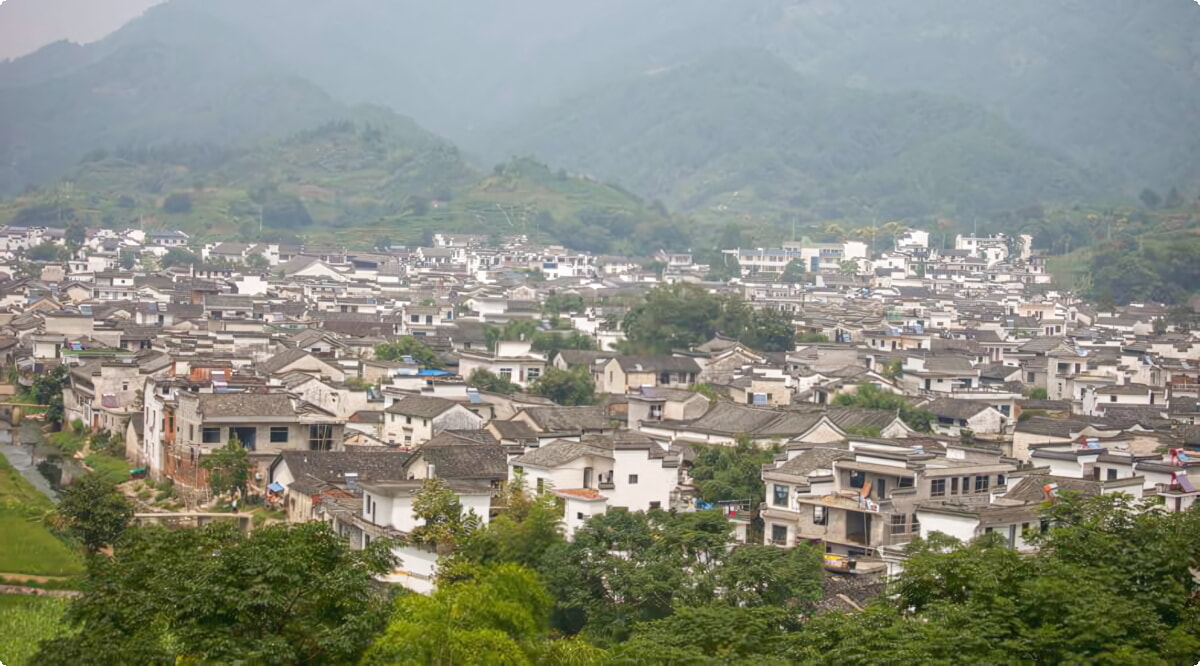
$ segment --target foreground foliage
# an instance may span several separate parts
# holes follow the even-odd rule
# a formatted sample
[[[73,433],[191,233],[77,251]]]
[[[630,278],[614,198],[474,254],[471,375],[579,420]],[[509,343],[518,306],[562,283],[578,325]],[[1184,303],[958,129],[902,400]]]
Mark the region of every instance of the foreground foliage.
[[[140,529],[129,531],[117,544],[113,558],[92,557],[84,587],[85,596],[69,603],[65,620],[77,632],[42,644],[37,663],[170,664],[179,661],[279,664],[306,663],[347,663],[355,660],[378,630],[386,599],[373,589],[372,577],[389,571],[393,563],[385,541],[376,541],[363,551],[351,551],[348,543],[321,522],[294,526],[278,525],[260,528],[248,536],[226,523],[193,530]]]

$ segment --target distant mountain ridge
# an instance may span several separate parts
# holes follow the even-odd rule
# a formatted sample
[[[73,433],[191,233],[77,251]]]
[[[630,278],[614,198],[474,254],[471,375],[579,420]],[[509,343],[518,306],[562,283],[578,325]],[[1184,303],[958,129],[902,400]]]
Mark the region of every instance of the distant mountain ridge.
[[[30,54],[47,45],[61,41],[84,43],[96,41],[115,31],[132,19],[163,0],[5,0],[0,6],[0,61]]]
[[[861,214],[865,204],[876,213],[903,217],[934,213],[938,203],[966,211],[996,209],[1011,201],[1062,200],[1095,192],[1086,175],[1069,160],[1032,144],[1012,127],[980,107],[923,93],[882,93],[838,88],[810,80],[767,51],[739,50],[709,55],[678,66],[645,74],[567,102],[497,133],[502,138],[495,154],[528,152],[555,165],[619,183],[684,210],[729,208],[753,213],[756,206],[780,210],[816,208],[814,215],[831,218]]]
[[[734,217],[761,212],[816,217],[873,211],[900,215],[985,213],[994,209],[1096,196],[1130,200],[1145,186],[1200,188],[1200,28],[1200,9],[1188,0],[1094,0],[1012,0],[1003,4],[938,0],[836,2],[832,0],[614,0],[574,3],[557,0],[459,0],[451,4],[406,0],[171,0],[93,45],[54,44],[31,56],[0,64],[0,193],[54,180],[92,149],[168,141],[253,142],[345,117],[359,103],[381,104],[455,141],[484,167],[514,155],[534,155],[575,171],[617,180],[642,196],[663,198],[679,208]],[[770,52],[778,61],[748,58],[755,51]],[[759,108],[759,99],[791,109]],[[687,66],[704,61],[711,74]]]

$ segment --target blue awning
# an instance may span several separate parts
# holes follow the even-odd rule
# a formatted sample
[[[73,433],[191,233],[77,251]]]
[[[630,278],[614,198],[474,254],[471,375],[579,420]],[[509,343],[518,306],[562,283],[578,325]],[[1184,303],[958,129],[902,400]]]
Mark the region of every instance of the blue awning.
[[[284,491],[284,487],[277,482],[273,482],[268,485],[268,490],[278,493]]]

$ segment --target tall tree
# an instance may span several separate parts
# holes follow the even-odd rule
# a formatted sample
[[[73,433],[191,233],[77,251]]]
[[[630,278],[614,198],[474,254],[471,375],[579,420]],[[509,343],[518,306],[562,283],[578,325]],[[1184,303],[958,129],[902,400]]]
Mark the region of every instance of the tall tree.
[[[209,485],[215,495],[238,492],[242,495],[246,494],[251,474],[255,465],[249,458],[245,448],[236,436],[231,436],[226,445],[209,453],[202,458],[200,465],[203,469],[209,470]]]
[[[410,357],[420,365],[429,367],[436,364],[437,360],[436,353],[419,339],[413,336],[401,336],[392,342],[384,343],[375,346],[374,351],[376,359],[384,361],[399,361],[406,356]]]
[[[567,371],[552,367],[547,367],[544,374],[532,384],[529,391],[535,395],[547,398],[560,405],[567,406],[591,405],[595,398],[595,385],[589,368],[584,365],[578,365]]]
[[[56,512],[59,522],[82,543],[89,553],[97,553],[104,547],[114,544],[129,526],[134,514],[132,506],[114,486],[96,474],[88,474],[77,480],[63,491]]]

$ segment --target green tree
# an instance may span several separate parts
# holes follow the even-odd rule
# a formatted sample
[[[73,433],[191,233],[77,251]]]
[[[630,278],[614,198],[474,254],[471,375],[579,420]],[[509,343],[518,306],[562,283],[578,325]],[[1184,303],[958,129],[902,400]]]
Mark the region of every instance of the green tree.
[[[41,244],[28,249],[25,254],[27,259],[34,262],[53,262],[65,260],[66,249],[47,241]]]
[[[578,365],[568,370],[563,370],[553,367],[547,367],[543,375],[531,385],[530,390],[532,394],[547,398],[560,405],[567,406],[591,405],[595,398],[595,385],[588,366]]]
[[[532,571],[512,563],[485,567],[472,567],[469,577],[442,585],[431,595],[410,595],[398,599],[390,623],[365,656],[363,664],[462,665],[530,666],[540,663],[599,663],[601,652],[578,645],[556,647],[548,629],[552,600]],[[548,660],[568,646],[578,661],[559,662]]]
[[[80,219],[73,219],[67,226],[65,232],[65,241],[69,249],[73,251],[81,247],[86,241],[86,228]]]
[[[882,376],[890,380],[895,381],[901,379],[904,373],[903,360],[899,358],[894,358],[884,367],[880,373]]]
[[[611,649],[613,664],[776,664],[782,666],[788,662],[774,658],[776,647],[789,630],[799,629],[799,623],[794,612],[780,607],[731,607],[723,605],[680,606],[672,616],[635,625],[631,639]]]
[[[191,212],[193,205],[191,195],[185,192],[173,192],[164,199],[162,206],[163,211],[170,214],[183,214]]]
[[[787,283],[797,284],[806,282],[808,278],[806,267],[802,259],[797,258],[789,261],[780,277],[780,281]]]
[[[414,543],[435,546],[439,554],[453,554],[458,548],[480,524],[480,520],[473,510],[464,511],[458,496],[442,479],[432,478],[425,480],[413,501],[412,514],[421,522],[407,537]]]
[[[703,500],[709,502],[751,500],[755,505],[765,497],[765,488],[761,475],[763,465],[773,462],[776,450],[772,448],[761,448],[755,445],[749,437],[743,435],[738,437],[735,446],[715,445],[697,445],[695,458],[692,465],[691,474]]]
[[[1043,387],[1032,387],[1028,393],[1028,398],[1036,400],[1048,400],[1048,390]]]
[[[598,349],[594,338],[580,331],[573,331],[566,334],[561,334],[554,332],[541,332],[534,335],[531,350],[546,354],[548,359],[552,359],[557,352],[563,349],[593,351]]]
[[[461,560],[478,565],[492,565],[506,563],[517,564],[539,572],[545,570],[545,554],[559,544],[565,543],[561,530],[563,510],[552,493],[534,493],[529,490],[524,471],[517,471],[505,487],[502,496],[504,511],[483,527],[472,532],[465,541],[459,554]]]
[[[121,493],[117,491],[114,485],[104,480],[98,474],[88,474],[77,480],[63,491],[56,511],[58,523],[81,542],[89,553],[96,553],[106,546],[113,545],[129,526],[134,514],[133,508]]]
[[[406,356],[410,357],[419,365],[429,367],[437,364],[436,353],[419,339],[413,336],[401,336],[394,341],[377,345],[374,350],[375,358],[382,361],[399,361]]]
[[[769,352],[780,352],[793,351],[795,347],[796,329],[791,316],[779,308],[762,308],[752,312],[749,326],[743,334],[741,340],[754,349]]]
[[[201,468],[209,470],[209,485],[215,495],[231,494],[236,492],[245,496],[254,464],[249,458],[245,448],[236,436],[231,436],[226,445],[203,456],[200,464]]]
[[[508,395],[522,391],[520,386],[506,379],[500,377],[490,371],[481,369],[475,369],[468,379],[468,385],[481,390]]]
[[[65,621],[70,629],[42,646],[34,663],[156,664],[190,663],[339,664],[356,662],[383,624],[388,599],[372,579],[390,571],[395,563],[386,539],[374,540],[364,550],[351,550],[349,543],[321,521],[302,524],[263,526],[248,536],[227,522],[192,530],[132,529],[118,542],[112,558],[91,558],[83,589],[84,596],[68,605]]]
[[[69,380],[69,368],[65,365],[58,365],[49,371],[35,376],[29,392],[30,397],[35,404],[49,405],[46,412],[46,419],[48,423],[61,425],[64,416],[63,389]]]
[[[860,272],[860,267],[858,262],[854,260],[844,260],[840,262],[838,272],[843,275],[852,276],[856,275]]]
[[[685,283],[658,286],[649,292],[643,302],[633,307],[625,316],[623,328],[627,338],[625,346],[629,351],[648,353],[667,353],[675,349],[685,349],[708,340],[719,331],[731,337],[740,337],[751,322],[751,312],[742,300],[735,296],[710,294],[699,286]]]
[[[926,410],[917,409],[902,396],[884,390],[872,384],[860,384],[854,393],[842,393],[835,397],[834,404],[838,406],[893,411],[898,413],[900,417],[909,427],[921,432],[930,432],[935,418],[933,414]]]
[[[1158,208],[1162,201],[1162,197],[1152,189],[1148,188],[1144,188],[1139,195],[1139,198],[1146,207],[1152,210]]]
[[[714,572],[714,579],[721,599],[734,607],[758,607],[769,606],[784,607],[809,611],[814,603],[820,600],[823,594],[824,562],[823,552],[808,544],[800,544],[790,549],[761,545],[744,545],[734,548]]]
[[[517,319],[509,322],[502,328],[491,325],[484,325],[484,335],[489,349],[494,351],[497,341],[533,341],[540,331],[537,322],[527,319]]]
[[[170,248],[163,256],[160,261],[160,265],[164,268],[168,268],[178,266],[187,266],[199,263],[200,259],[198,255],[183,248]]]

